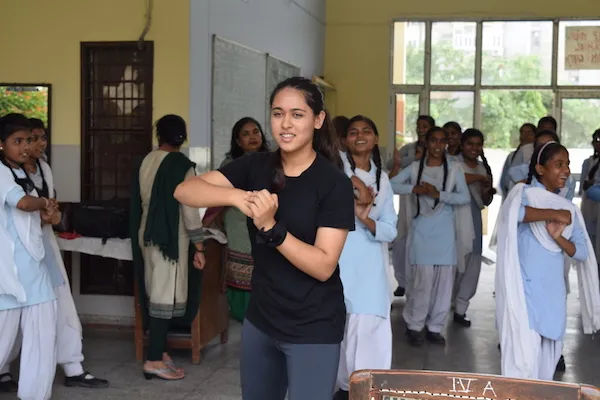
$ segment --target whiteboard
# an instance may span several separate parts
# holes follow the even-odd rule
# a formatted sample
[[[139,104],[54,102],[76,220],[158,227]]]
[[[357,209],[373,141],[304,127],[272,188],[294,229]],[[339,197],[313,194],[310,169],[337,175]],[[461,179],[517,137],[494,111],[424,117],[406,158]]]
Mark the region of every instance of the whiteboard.
[[[267,60],[267,55],[219,37],[214,34],[213,39],[212,96],[212,168],[219,167],[230,147],[231,131],[235,123],[240,119],[247,116],[254,117],[264,128],[266,112],[265,102],[266,84],[265,75]]]
[[[300,68],[269,55],[267,55],[266,70],[266,112],[265,116],[266,126],[264,126],[266,136],[269,143],[270,143],[271,149],[275,149],[276,145],[273,138],[269,121],[270,121],[270,98],[271,94],[279,82],[291,77],[299,76],[300,72]]]

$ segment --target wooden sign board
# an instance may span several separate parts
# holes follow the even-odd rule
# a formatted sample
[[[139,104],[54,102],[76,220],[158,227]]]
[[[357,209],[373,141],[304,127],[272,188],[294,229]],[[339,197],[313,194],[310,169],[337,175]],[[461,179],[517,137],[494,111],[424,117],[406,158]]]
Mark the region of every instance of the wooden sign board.
[[[564,62],[565,70],[600,70],[600,26],[568,26],[565,31],[565,51]]]
[[[600,390],[594,387],[567,383],[517,379],[491,375],[459,373],[454,372],[412,371],[386,371],[367,370],[354,372],[350,382],[350,400],[420,400],[427,399],[448,400],[452,399],[477,400],[564,400],[600,399]]]

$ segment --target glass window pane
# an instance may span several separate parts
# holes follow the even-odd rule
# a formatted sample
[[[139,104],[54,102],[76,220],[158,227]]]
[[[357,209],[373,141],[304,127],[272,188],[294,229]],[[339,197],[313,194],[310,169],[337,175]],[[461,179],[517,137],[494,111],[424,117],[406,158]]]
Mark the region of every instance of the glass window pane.
[[[416,130],[416,123],[419,113],[419,94],[396,94],[395,133],[395,143],[397,148],[401,148],[404,144],[412,142],[417,139]]]
[[[394,29],[393,69],[392,76],[393,84],[424,84],[425,39],[425,33],[426,31],[424,22],[394,22]]]
[[[540,118],[552,113],[553,105],[553,92],[549,90],[542,91],[512,90],[482,90],[481,95],[482,129],[486,139],[485,148],[512,149],[518,145],[519,129],[525,123],[533,123],[535,126]]]
[[[432,47],[431,84],[447,85],[458,84],[468,85],[474,83],[475,56],[476,44],[476,23],[472,22],[441,22],[432,24]]]
[[[521,22],[483,22],[482,55],[482,85],[549,85],[551,81],[552,55],[552,38],[553,24],[549,21],[536,21],[530,22],[525,21]]]
[[[458,122],[464,130],[465,129],[473,126],[474,104],[474,92],[431,92],[430,97],[430,115],[435,119],[438,126],[443,126],[446,122],[453,121]]]
[[[572,173],[581,173],[581,168],[584,160],[592,154],[593,150],[591,143],[592,135],[596,129],[600,129],[600,113],[597,112],[600,108],[600,99],[582,99],[571,98],[567,99],[562,99],[560,137],[561,142],[569,151]]]
[[[558,72],[558,85],[600,85],[600,21],[595,21],[560,21],[559,26]],[[568,40],[569,48],[566,52],[567,35],[569,35]],[[580,29],[585,27],[596,27],[596,29]]]

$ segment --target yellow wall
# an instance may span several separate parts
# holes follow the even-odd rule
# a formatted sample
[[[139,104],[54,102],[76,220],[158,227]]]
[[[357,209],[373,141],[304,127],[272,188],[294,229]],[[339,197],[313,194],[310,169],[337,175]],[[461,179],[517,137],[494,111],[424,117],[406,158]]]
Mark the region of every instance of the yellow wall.
[[[394,18],[414,19],[425,18],[525,18],[560,17],[597,18],[599,9],[598,0],[575,0],[559,2],[551,2],[539,0],[461,0],[457,1],[439,0],[327,0],[326,14],[325,79],[336,86],[337,92],[332,96],[328,96],[328,104],[337,114],[351,116],[359,113],[369,116],[374,119],[382,135],[380,143],[387,144],[387,137],[392,128],[390,123],[389,104],[391,37],[391,23]]]
[[[0,0],[0,13],[3,17],[0,26],[0,82],[37,83],[52,83],[52,129],[54,145],[67,144],[76,145],[80,144],[80,41],[136,41],[144,26],[146,0]],[[177,113],[187,119],[189,114],[189,0],[154,0],[152,25],[146,39],[154,41],[154,68],[153,105],[155,118],[167,113]]]

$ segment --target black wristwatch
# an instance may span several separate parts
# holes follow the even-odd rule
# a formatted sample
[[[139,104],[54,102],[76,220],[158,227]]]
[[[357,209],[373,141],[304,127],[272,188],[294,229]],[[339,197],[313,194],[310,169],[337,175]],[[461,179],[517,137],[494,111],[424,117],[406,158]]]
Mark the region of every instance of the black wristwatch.
[[[265,244],[271,247],[277,247],[281,245],[284,241],[287,234],[287,230],[283,222],[279,221],[270,230],[266,231],[263,228],[258,231],[257,236],[257,244]]]

